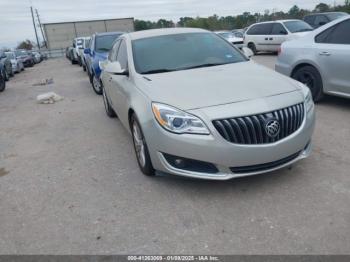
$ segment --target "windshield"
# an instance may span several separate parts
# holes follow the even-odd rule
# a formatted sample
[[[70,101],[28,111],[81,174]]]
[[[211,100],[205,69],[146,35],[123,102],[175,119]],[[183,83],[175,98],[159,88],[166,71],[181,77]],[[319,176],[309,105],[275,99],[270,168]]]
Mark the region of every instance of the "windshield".
[[[310,25],[303,21],[288,21],[283,23],[291,33],[295,33],[302,32],[312,31],[313,29]]]
[[[5,53],[6,57],[10,59],[15,59],[15,57],[13,53]]]
[[[22,50],[18,50],[16,51],[15,52],[15,53],[17,57],[20,56],[27,56],[28,54],[26,51]]]
[[[206,67],[234,63],[247,61],[245,57],[234,47],[214,33],[187,33],[185,34],[177,34],[154,37],[136,40],[132,41],[135,68],[138,73],[143,74],[159,73],[182,70],[201,67]]]
[[[96,39],[96,51],[99,52],[108,52],[112,48],[114,41],[122,34],[114,34],[116,35],[111,35],[97,36]]]
[[[332,19],[332,21],[337,19],[339,18],[347,15],[347,13],[330,13],[326,15],[328,16],[331,21]]]

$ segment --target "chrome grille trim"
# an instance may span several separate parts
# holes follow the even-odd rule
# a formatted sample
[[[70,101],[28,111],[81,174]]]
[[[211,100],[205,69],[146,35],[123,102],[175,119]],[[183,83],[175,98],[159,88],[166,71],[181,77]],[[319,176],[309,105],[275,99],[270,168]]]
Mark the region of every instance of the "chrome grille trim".
[[[264,144],[276,142],[287,137],[297,131],[301,126],[304,120],[304,104],[300,103],[289,107],[277,110],[272,112],[255,115],[234,118],[222,119],[213,121],[214,126],[223,138],[232,143],[239,144]],[[280,132],[276,137],[272,138],[267,135],[265,128],[266,122],[270,119],[278,119],[280,126]]]

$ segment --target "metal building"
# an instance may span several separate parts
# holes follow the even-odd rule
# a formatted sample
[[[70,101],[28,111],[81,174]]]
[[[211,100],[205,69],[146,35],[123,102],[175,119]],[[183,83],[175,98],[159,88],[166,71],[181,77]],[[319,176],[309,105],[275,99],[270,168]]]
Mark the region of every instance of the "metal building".
[[[119,19],[110,19],[102,20],[82,21],[69,22],[55,23],[49,23],[43,24],[45,34],[48,47],[48,49],[62,49],[72,45],[73,39],[77,37],[89,36],[97,32],[109,32],[118,31],[129,32],[134,31],[134,18],[123,18]]]

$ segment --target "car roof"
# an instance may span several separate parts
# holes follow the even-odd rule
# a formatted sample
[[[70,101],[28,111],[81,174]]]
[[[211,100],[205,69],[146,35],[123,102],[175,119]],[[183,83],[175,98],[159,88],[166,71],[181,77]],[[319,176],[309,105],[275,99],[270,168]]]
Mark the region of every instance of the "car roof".
[[[348,14],[345,12],[325,12],[323,13],[315,13],[307,15],[304,17],[313,16],[322,15],[337,14]]]
[[[126,32],[121,32],[115,31],[117,32],[109,32],[99,33],[95,33],[95,36],[101,36],[114,35],[119,34],[123,34]]]
[[[156,29],[146,30],[129,33],[125,34],[129,36],[131,40],[135,40],[140,39],[154,37],[159,36],[176,34],[193,33],[208,33],[209,31],[203,29],[193,28],[168,28],[164,29]]]

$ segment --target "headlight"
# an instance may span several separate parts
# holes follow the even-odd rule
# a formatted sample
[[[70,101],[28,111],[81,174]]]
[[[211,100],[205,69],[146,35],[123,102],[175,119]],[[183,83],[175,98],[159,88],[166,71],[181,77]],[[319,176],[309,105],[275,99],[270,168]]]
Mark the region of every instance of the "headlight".
[[[299,87],[302,92],[304,96],[304,102],[307,113],[308,112],[314,107],[314,104],[311,92],[309,88],[307,86],[300,82],[297,82],[299,86]]]
[[[306,96],[305,101],[305,105],[308,113],[312,108],[313,108],[314,104],[311,93],[310,91],[309,94]]]
[[[192,115],[170,106],[158,103],[152,103],[152,110],[157,121],[162,127],[171,132],[179,134],[189,133],[190,134],[199,134],[206,135],[210,134],[210,133],[204,122],[197,117]]]

